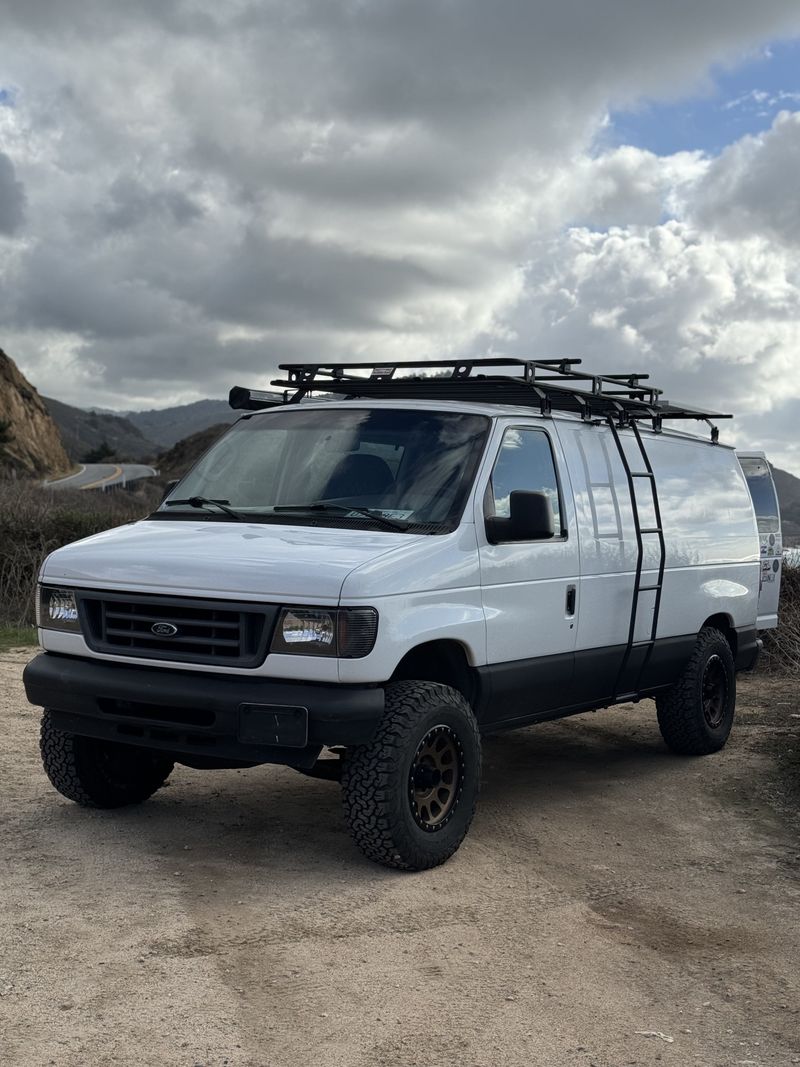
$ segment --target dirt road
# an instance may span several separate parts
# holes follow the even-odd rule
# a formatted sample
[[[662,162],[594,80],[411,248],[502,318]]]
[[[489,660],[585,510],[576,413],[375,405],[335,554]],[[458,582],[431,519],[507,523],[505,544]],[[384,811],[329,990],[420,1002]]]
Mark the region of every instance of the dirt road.
[[[578,1067],[782,1065],[800,1064],[800,705],[795,684],[740,679],[740,713],[731,743],[721,755],[698,760],[667,755],[649,703],[541,726],[488,741],[482,798],[470,836],[454,860],[434,872],[404,876],[372,866],[352,847],[340,817],[338,787],[281,768],[204,773],[178,768],[163,791],[142,807],[114,813],[82,810],[55,794],[39,769],[36,713],[24,700],[19,676],[29,651],[0,656],[1,781],[0,812],[0,1062],[3,1067],[162,1067]]]

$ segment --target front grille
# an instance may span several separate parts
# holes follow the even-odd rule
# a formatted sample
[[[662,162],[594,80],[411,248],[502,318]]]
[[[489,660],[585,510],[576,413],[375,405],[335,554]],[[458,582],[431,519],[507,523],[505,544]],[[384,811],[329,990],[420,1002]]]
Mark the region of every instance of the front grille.
[[[136,594],[115,594],[84,591],[78,594],[82,626],[88,644],[96,651],[149,659],[164,659],[177,662],[223,664],[241,667],[253,667],[263,662],[278,610],[276,606]]]

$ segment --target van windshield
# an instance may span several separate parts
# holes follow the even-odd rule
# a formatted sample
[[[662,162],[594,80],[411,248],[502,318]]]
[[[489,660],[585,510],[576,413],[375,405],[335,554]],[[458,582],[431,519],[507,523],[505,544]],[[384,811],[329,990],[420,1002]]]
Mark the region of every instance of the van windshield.
[[[321,403],[312,407],[283,409],[242,419],[224,435],[171,492],[156,514],[160,518],[198,517],[198,510],[187,501],[207,501],[205,518],[230,519],[213,501],[221,502],[249,521],[387,528],[391,519],[392,528],[437,534],[455,528],[459,520],[487,438],[489,418],[479,415],[399,409],[340,409]]]

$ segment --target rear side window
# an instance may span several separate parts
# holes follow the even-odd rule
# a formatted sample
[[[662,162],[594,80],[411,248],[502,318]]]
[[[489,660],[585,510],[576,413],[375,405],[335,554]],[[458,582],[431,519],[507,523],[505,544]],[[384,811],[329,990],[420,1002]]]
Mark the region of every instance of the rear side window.
[[[546,432],[534,429],[509,428],[505,433],[490,480],[487,497],[487,516],[506,517],[510,516],[510,493],[517,490],[546,492],[552,505],[556,531],[564,532],[557,477],[551,444]]]
[[[740,457],[740,461],[748,486],[756,514],[759,534],[778,533],[780,528],[778,503],[772,477],[765,459],[753,457]]]

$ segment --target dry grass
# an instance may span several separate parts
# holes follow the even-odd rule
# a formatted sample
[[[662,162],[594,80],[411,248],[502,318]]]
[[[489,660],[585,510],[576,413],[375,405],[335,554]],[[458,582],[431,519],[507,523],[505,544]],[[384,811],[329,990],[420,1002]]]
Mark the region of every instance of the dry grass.
[[[0,625],[27,627],[34,623],[34,593],[37,574],[44,557],[57,548],[90,535],[140,518],[154,509],[160,497],[159,487],[145,484],[132,492],[122,491],[106,493],[43,489],[33,482],[0,480]]]
[[[784,566],[782,572],[779,611],[779,625],[777,629],[763,632],[764,646],[759,669],[774,674],[800,673],[800,566]]]

